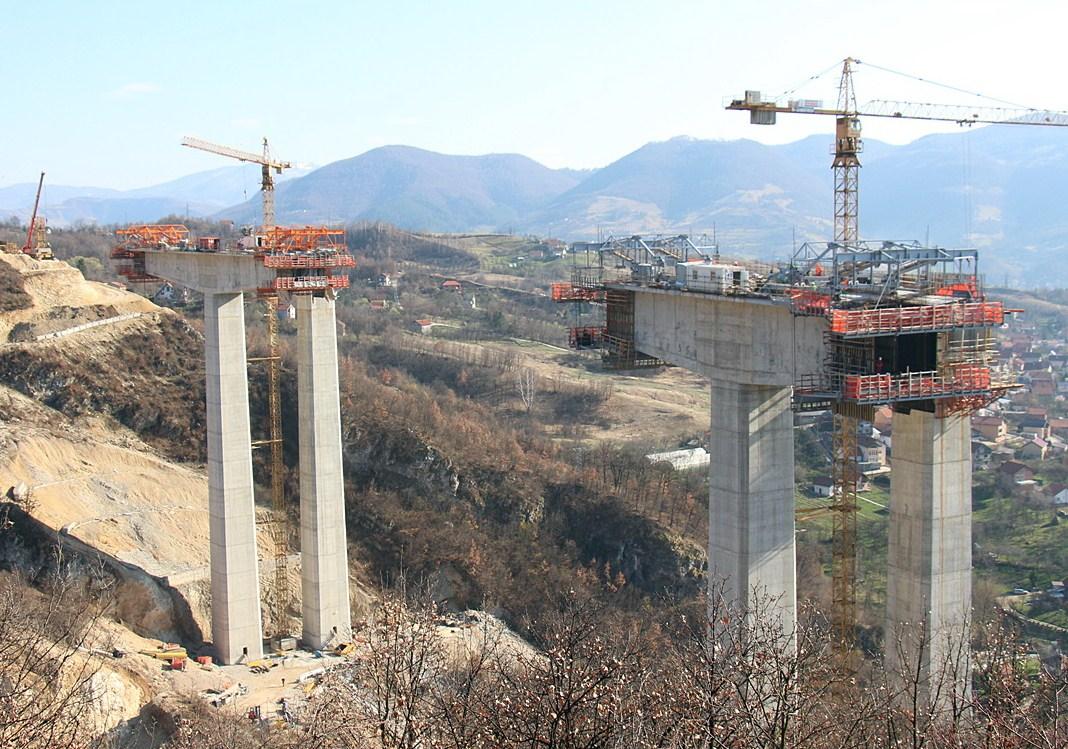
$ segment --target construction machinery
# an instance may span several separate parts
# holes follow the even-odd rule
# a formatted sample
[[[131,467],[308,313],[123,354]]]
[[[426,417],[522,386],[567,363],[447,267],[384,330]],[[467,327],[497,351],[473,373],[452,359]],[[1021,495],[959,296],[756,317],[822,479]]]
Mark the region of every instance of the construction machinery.
[[[38,260],[50,260],[55,257],[48,241],[48,229],[45,219],[38,215],[45,173],[41,171],[33,209],[27,231],[27,237],[21,249],[21,252]]]
[[[732,100],[726,109],[749,111],[751,124],[774,125],[779,113],[835,116],[836,128],[832,167],[834,174],[834,244],[843,250],[843,260],[855,248],[860,249],[856,257],[866,256],[859,244],[859,155],[862,151],[861,116],[951,122],[962,125],[993,124],[1068,126],[1068,113],[1024,107],[981,107],[879,100],[858,107],[852,75],[861,61],[848,57],[842,63],[836,108],[825,108],[820,100],[796,99],[764,101],[759,91],[746,91],[743,98]],[[857,493],[860,474],[857,465],[857,419],[871,419],[872,407],[856,401],[835,398],[832,403],[834,430],[832,453],[833,505],[832,622],[837,640],[847,649],[855,639],[856,615],[856,535]],[[831,335],[837,345],[831,347],[840,363],[858,356],[859,339],[848,340],[832,327]],[[974,283],[967,282],[962,289],[946,286],[933,290],[935,294],[952,295],[958,291],[975,300],[981,300]],[[850,264],[855,272],[868,273],[879,261],[867,260]],[[823,268],[818,259],[808,265],[810,269]],[[935,386],[932,377],[922,381],[930,388]],[[878,338],[874,336],[867,341],[873,347]],[[834,260],[838,259],[837,250],[831,250]],[[976,344],[988,348],[989,341]],[[884,68],[877,68],[886,72],[902,75]],[[896,278],[902,280],[899,267]]]
[[[274,197],[274,173],[281,174],[283,170],[293,167],[290,162],[278,160],[271,157],[267,137],[262,140],[262,155],[216,144],[189,136],[182,138],[181,145],[235,159],[239,161],[258,164],[261,166],[261,183],[263,218],[263,232],[268,232],[274,225],[275,218]]]

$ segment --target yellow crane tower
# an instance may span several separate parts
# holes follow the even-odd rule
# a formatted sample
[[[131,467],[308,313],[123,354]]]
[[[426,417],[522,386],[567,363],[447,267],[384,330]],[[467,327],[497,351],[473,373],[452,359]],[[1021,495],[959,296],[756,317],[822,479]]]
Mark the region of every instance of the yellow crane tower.
[[[216,144],[189,136],[182,138],[181,145],[232,158],[237,160],[261,165],[261,187],[263,206],[263,233],[267,235],[274,226],[275,217],[274,200],[274,173],[281,174],[283,170],[293,167],[290,162],[276,160],[271,157],[267,137],[262,140],[262,155]]]
[[[833,168],[834,178],[834,241],[845,246],[859,242],[859,155],[862,151],[861,117],[870,117],[951,122],[961,125],[998,124],[1068,127],[1068,113],[1027,107],[982,107],[883,100],[874,100],[862,106],[857,105],[853,81],[854,70],[862,62],[853,58],[842,60],[836,108],[826,108],[817,100],[777,98],[766,102],[758,91],[746,90],[744,98],[732,100],[726,109],[749,111],[751,124],[775,125],[778,113],[832,116],[836,119]],[[833,405],[832,479],[834,483],[832,543],[832,624],[837,642],[847,651],[855,640],[856,618],[856,523],[859,475],[857,463],[857,420],[871,418],[871,407],[838,402]],[[931,81],[868,64],[872,68],[926,83]]]
[[[270,447],[270,474],[273,518],[270,527],[274,550],[273,596],[271,603],[271,617],[274,639],[287,635],[288,610],[290,601],[288,567],[289,535],[285,497],[280,397],[280,373],[281,355],[279,347],[278,316],[279,299],[277,295],[260,297],[266,306],[266,321],[268,340],[268,356],[249,358],[249,363],[266,363],[268,386],[268,439],[253,441],[253,447]],[[259,164],[262,168],[262,180],[261,184],[263,217],[261,232],[264,238],[270,237],[275,226],[274,193],[274,173],[281,174],[284,169],[291,168],[290,162],[276,160],[271,157],[267,138],[263,139],[262,155],[212,143],[192,137],[183,137],[181,145],[247,162]]]

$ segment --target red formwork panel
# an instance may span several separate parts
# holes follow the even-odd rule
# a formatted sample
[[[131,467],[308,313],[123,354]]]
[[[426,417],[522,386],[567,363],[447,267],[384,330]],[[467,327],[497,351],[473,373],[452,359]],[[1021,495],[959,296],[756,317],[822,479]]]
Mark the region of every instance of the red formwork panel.
[[[841,335],[890,334],[962,327],[993,326],[1001,325],[1004,321],[1004,310],[1002,302],[977,302],[874,309],[846,310],[838,309],[830,310],[831,331]]]

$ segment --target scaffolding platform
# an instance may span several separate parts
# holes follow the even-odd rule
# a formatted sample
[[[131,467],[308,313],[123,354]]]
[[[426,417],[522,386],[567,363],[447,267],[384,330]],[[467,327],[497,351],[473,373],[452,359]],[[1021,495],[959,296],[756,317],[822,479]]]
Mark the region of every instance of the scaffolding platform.
[[[244,256],[261,262],[264,267],[277,271],[270,285],[258,290],[261,295],[273,296],[282,291],[298,294],[349,288],[350,280],[346,270],[355,266],[355,260],[345,247],[343,230],[317,226],[272,227],[261,235],[250,235],[228,247],[217,237],[202,237],[195,240],[184,225],[161,224],[157,225],[136,225],[115,231],[118,241],[110,256],[118,262],[117,272],[132,282],[158,282],[162,280],[146,272],[146,255],[167,252],[189,252]]]
[[[871,309],[829,309],[830,331],[843,337],[866,337],[921,332],[935,332],[961,328],[999,326],[1004,323],[1004,308],[1001,302],[954,302],[946,304],[909,307],[890,307]]]
[[[355,267],[355,259],[349,254],[295,254],[274,253],[263,255],[263,265],[268,268],[291,269],[327,268],[342,267]]]
[[[555,302],[598,302],[603,303],[605,298],[604,288],[592,288],[564,282],[551,284],[551,299]]]
[[[569,347],[578,350],[602,348],[606,331],[606,327],[602,326],[580,326],[568,328],[569,340]]]

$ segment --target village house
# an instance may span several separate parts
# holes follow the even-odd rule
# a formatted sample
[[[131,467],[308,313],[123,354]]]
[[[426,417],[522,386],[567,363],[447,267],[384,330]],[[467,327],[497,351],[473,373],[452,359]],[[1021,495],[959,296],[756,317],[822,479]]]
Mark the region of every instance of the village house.
[[[1019,428],[1019,433],[1024,436],[1031,437],[1036,437],[1044,440],[1049,437],[1051,432],[1049,423],[1045,416],[1027,415],[1020,421]]]
[[[1009,493],[1015,492],[1020,482],[1031,481],[1034,479],[1034,473],[1027,465],[1014,461],[1009,461],[1001,465],[999,469],[998,483],[1000,488]]]
[[[1042,494],[1053,506],[1063,506],[1068,505],[1068,484],[1060,483],[1053,483],[1043,488]]]
[[[882,442],[869,436],[860,435],[857,440],[858,456],[859,462],[873,467],[880,467],[886,464],[886,447]]]
[[[1048,444],[1045,440],[1035,437],[1026,442],[1024,445],[1019,448],[1018,454],[1021,458],[1031,460],[1041,460],[1045,459],[1048,449]]]
[[[1033,374],[1030,383],[1032,392],[1035,396],[1046,397],[1053,396],[1056,392],[1056,381],[1053,375],[1049,371],[1045,371]]]
[[[971,426],[973,430],[979,434],[985,440],[999,444],[1003,442],[1008,433],[1005,421],[1001,416],[981,416],[977,415],[972,418]]]
[[[449,279],[442,282],[440,286],[441,290],[454,292],[455,293],[462,293],[462,286],[460,282],[454,279]]]
[[[1036,361],[1020,361],[1020,371],[1027,376],[1033,376],[1038,373],[1050,373],[1051,369],[1049,363],[1045,361],[1040,360]]]
[[[973,464],[973,469],[984,469],[989,467],[993,453],[993,443],[977,439],[972,439],[971,445]]]
[[[1048,456],[1063,457],[1068,450],[1068,441],[1056,435],[1051,435],[1046,441],[1049,449]]]
[[[813,480],[811,488],[813,495],[820,497],[830,497],[834,495],[834,482],[830,477],[824,476],[819,476]]]

